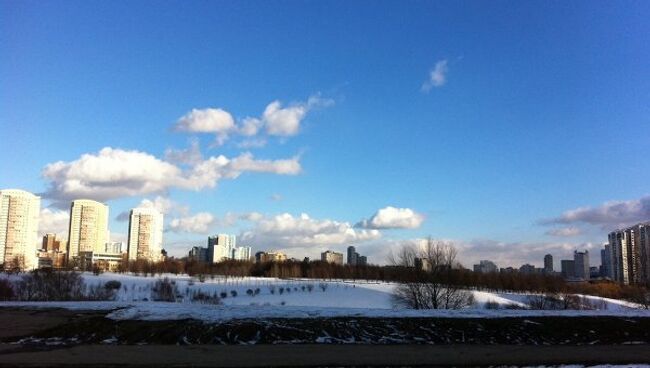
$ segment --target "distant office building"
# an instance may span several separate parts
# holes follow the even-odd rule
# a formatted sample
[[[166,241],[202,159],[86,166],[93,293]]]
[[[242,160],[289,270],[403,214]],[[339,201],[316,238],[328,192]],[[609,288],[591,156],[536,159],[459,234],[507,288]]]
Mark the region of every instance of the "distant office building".
[[[349,246],[347,249],[347,264],[350,265],[354,266],[359,265],[367,265],[367,257],[363,256],[360,255],[356,250],[354,246]]]
[[[357,258],[357,265],[360,266],[366,266],[367,264],[367,257],[365,256],[360,256],[360,254]]]
[[[236,246],[232,251],[232,259],[236,260],[245,261],[250,261],[251,259],[252,248],[248,246]]]
[[[287,260],[287,255],[281,252],[266,252],[260,251],[255,254],[255,261],[259,263],[270,262],[283,262]]]
[[[17,266],[23,269],[33,269],[38,267],[38,257],[37,253],[38,233],[37,235],[40,210],[40,197],[36,196],[31,193],[21,190],[11,189],[0,190],[0,262],[7,267]]]
[[[561,274],[563,278],[567,279],[571,279],[575,278],[575,264],[574,260],[561,260]]]
[[[548,254],[544,256],[544,273],[550,274],[553,273],[554,269],[553,260],[553,256],[550,254]]]
[[[233,250],[236,246],[236,235],[220,234],[208,237],[208,262],[215,263],[230,259],[232,259]]]
[[[530,264],[524,264],[519,268],[519,272],[525,274],[532,274],[536,273],[536,267]]]
[[[128,235],[128,257],[129,261],[144,260],[151,262],[157,262],[161,261],[161,256],[163,237],[163,214],[153,208],[135,208],[130,211],[130,217]]]
[[[107,242],[104,249],[104,253],[113,254],[120,254],[124,253],[127,248],[124,242]]]
[[[580,252],[574,250],[574,277],[578,279],[585,280],[590,280],[590,270],[589,255],[588,251]]]
[[[479,264],[475,264],[473,267],[474,272],[483,273],[494,273],[498,272],[498,268],[496,264],[493,262],[489,260],[480,260]]]
[[[108,238],[108,220],[109,208],[104,204],[91,200],[80,199],[72,201],[70,212],[67,252],[67,256],[68,262],[74,261],[82,253],[103,252]],[[89,257],[86,254],[83,258],[87,261]]]
[[[611,232],[608,236],[612,268],[611,273],[614,279],[619,282],[625,284],[650,282],[650,222],[640,223],[624,229]]]
[[[601,261],[600,276],[608,278],[613,278],[612,271],[611,245],[605,243],[604,249],[601,250]]]
[[[43,236],[42,244],[42,248],[41,249],[45,251],[59,251],[59,250],[63,251],[66,247],[61,247],[61,242],[62,241],[57,238],[56,234],[50,233],[49,233]]]
[[[357,260],[359,255],[356,251],[355,247],[353,246],[349,246],[347,249],[347,264],[350,265],[355,265],[357,264]]]
[[[205,247],[195,246],[189,251],[188,258],[191,260],[198,262],[202,262],[206,263],[209,261],[208,252],[208,248]]]
[[[322,252],[321,255],[321,261],[327,262],[330,263],[342,265],[343,263],[343,254],[341,253],[336,252],[328,250],[329,251]]]

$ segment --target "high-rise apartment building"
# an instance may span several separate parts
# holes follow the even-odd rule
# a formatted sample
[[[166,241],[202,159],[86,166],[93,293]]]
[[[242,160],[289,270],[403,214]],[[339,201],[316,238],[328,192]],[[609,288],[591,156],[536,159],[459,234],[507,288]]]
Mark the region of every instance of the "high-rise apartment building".
[[[561,260],[561,274],[563,278],[567,279],[571,279],[575,278],[575,261],[573,260]]]
[[[255,258],[256,262],[260,263],[269,262],[283,262],[287,260],[287,255],[283,253],[279,252],[266,252],[260,251],[255,254]]]
[[[498,268],[496,264],[493,262],[489,260],[480,260],[479,264],[477,264],[473,265],[473,268],[474,272],[481,273],[494,273],[498,272]]]
[[[636,224],[633,226],[611,232],[608,236],[608,243],[610,247],[610,254],[612,267],[611,272],[614,280],[624,284],[650,282],[650,222]]]
[[[78,200],[74,200],[71,205],[69,224],[67,254],[68,262],[73,261],[79,257],[80,253],[104,252],[106,242],[108,241],[108,219],[109,209],[107,205],[91,200],[82,199]]]
[[[341,253],[335,252],[328,250],[329,251],[322,252],[321,255],[321,261],[327,262],[330,263],[342,265],[343,263],[343,254]]]
[[[347,264],[350,265],[356,265],[358,260],[359,255],[356,251],[355,247],[350,245],[347,249]]]
[[[589,255],[588,251],[580,252],[574,250],[574,275],[577,279],[586,280],[590,280],[590,272]]]
[[[208,237],[208,261],[211,263],[216,263],[225,260],[233,258],[233,251],[236,247],[236,235],[220,234]]]
[[[128,259],[132,261],[140,259],[152,262],[157,262],[161,260],[161,256],[163,236],[163,214],[153,208],[135,208],[130,211],[130,216],[128,236]]]
[[[554,269],[553,260],[553,256],[550,254],[546,254],[544,257],[544,271],[546,274],[550,274],[553,273]]]
[[[242,261],[250,261],[251,259],[252,252],[252,248],[248,246],[238,246],[233,248],[232,253],[232,259]]]
[[[26,191],[14,189],[0,190],[0,262],[6,267],[14,265],[24,269],[35,269],[38,265],[37,247],[38,239],[38,224],[40,212],[40,197]]]
[[[600,274],[602,277],[613,278],[612,268],[611,247],[609,244],[605,244],[604,249],[601,250],[601,265]]]
[[[42,248],[40,249],[47,251],[60,251],[64,250],[61,246],[61,240],[57,238],[56,234],[50,233],[48,233],[43,236],[42,243]]]

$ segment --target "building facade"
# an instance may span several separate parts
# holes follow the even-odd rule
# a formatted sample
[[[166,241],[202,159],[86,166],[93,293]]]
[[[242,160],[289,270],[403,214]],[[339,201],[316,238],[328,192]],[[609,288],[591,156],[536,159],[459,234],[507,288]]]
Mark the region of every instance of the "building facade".
[[[485,273],[494,273],[498,272],[498,268],[496,264],[494,262],[487,260],[480,260],[479,264],[475,264],[473,267],[474,272]]]
[[[71,205],[68,234],[67,255],[67,260],[74,263],[76,259],[80,257],[80,253],[104,252],[106,243],[109,237],[108,228],[108,219],[109,209],[107,205],[91,200],[82,199],[78,200],[74,200]]]
[[[355,247],[350,245],[347,249],[347,264],[350,265],[357,265],[358,261],[359,254],[356,251]]]
[[[580,252],[574,250],[574,277],[581,280],[590,280],[590,270],[589,255],[588,251]]]
[[[269,262],[283,262],[287,260],[287,255],[281,252],[266,252],[260,251],[255,254],[255,258],[256,262],[260,263]]]
[[[230,259],[232,259],[232,253],[236,246],[236,235],[220,234],[208,237],[208,262],[215,263]]]
[[[329,251],[322,252],[321,255],[321,261],[327,262],[330,263],[342,265],[343,263],[343,254],[341,253],[336,252],[328,250]]]
[[[610,244],[605,244],[604,249],[601,250],[601,263],[600,276],[608,278],[613,279],[612,267],[611,248]]]
[[[0,190],[0,262],[6,267],[18,267],[22,269],[33,269],[38,267],[38,256],[37,252],[38,234],[38,226],[40,211],[40,197],[26,191],[15,189]]]
[[[623,229],[616,230],[608,234],[609,255],[611,259],[611,273],[614,280],[624,284],[643,283],[650,282],[650,222],[645,222]]]
[[[574,279],[575,277],[575,264],[574,260],[561,260],[561,274],[564,279]]]
[[[544,257],[544,271],[546,274],[550,274],[554,272],[553,257],[551,254],[546,254]]]
[[[133,261],[141,259],[151,262],[157,262],[161,261],[161,256],[163,237],[163,214],[153,208],[135,208],[130,211],[130,219],[129,223],[127,252],[129,261]]]

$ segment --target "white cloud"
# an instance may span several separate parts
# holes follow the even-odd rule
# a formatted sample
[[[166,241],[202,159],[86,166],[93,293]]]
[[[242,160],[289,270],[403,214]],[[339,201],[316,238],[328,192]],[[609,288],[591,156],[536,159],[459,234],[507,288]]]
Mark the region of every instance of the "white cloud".
[[[263,125],[263,121],[258,118],[248,117],[243,120],[239,129],[240,134],[247,136],[253,136],[257,134]]]
[[[193,215],[172,219],[167,227],[170,231],[175,232],[193,233],[200,234],[208,234],[212,228],[216,223],[216,218],[211,214],[207,212],[200,212]]]
[[[434,67],[429,74],[429,78],[422,86],[422,91],[428,92],[434,87],[439,87],[443,86],[446,82],[448,70],[448,63],[446,59],[437,62]]]
[[[186,149],[179,150],[170,148],[165,151],[165,160],[172,163],[179,164],[193,165],[198,163],[202,161],[203,157],[201,153],[199,143],[197,139],[192,139],[190,142],[190,146]]]
[[[68,162],[61,161],[46,165],[42,173],[44,178],[49,181],[49,187],[44,196],[63,203],[72,199],[87,198],[103,201],[116,198],[145,195],[157,193],[164,193],[171,188],[198,190],[215,187],[221,179],[235,179],[245,172],[255,172],[285,175],[295,175],[302,171],[298,156],[289,159],[273,160],[256,160],[251,153],[244,153],[234,158],[230,159],[222,155],[199,161],[185,170],[171,163],[144,152],[105,147],[96,154],[84,154],[79,159]]]
[[[378,210],[370,219],[363,220],[356,224],[356,227],[372,229],[411,229],[420,227],[424,220],[424,216],[409,208],[397,208],[390,206]]]
[[[67,237],[69,222],[69,211],[44,208],[40,210],[39,227],[39,233],[41,236],[47,233],[52,233],[57,234],[58,239]]]
[[[275,193],[271,195],[270,198],[273,201],[281,201],[283,198],[281,194]]]
[[[176,130],[182,131],[202,133],[214,133],[228,131],[234,128],[234,120],[229,112],[218,108],[207,108],[205,109],[193,109],[178,120],[174,126]]]
[[[167,197],[157,196],[152,200],[144,198],[136,207],[139,208],[153,208],[165,215],[173,213],[181,215],[186,215],[189,211],[189,207],[175,202]],[[130,212],[129,210],[120,213],[116,218],[117,221],[129,221]]]
[[[559,216],[554,218],[542,220],[541,223],[546,225],[559,224],[574,224],[581,223],[600,226],[604,229],[609,230],[632,225],[636,223],[650,220],[650,196],[645,196],[638,199],[623,201],[612,201],[606,202],[597,207],[582,207],[566,211]]]
[[[50,187],[47,193],[47,197],[63,200],[68,200],[80,198],[88,198],[100,200],[160,192],[164,191],[176,181],[182,175],[182,171],[172,164],[161,160],[147,153],[136,151],[129,151],[107,147],[100,150],[98,154],[85,154],[75,161],[67,162],[60,161],[46,165],[42,173],[45,178],[50,181]]]
[[[548,230],[545,234],[555,236],[562,237],[569,237],[576,236],[582,234],[582,232],[580,228],[574,227],[567,227],[563,228],[560,228]]]
[[[294,104],[283,108],[280,101],[274,101],[267,105],[262,117],[266,130],[269,135],[280,136],[290,136],[295,135],[299,132],[301,123],[308,111],[315,107],[319,106],[323,107],[330,106],[334,103],[331,99],[323,99],[318,96],[311,96],[307,102]]]
[[[253,227],[242,235],[242,242],[249,244],[278,249],[307,247],[320,249],[333,245],[341,245],[367,241],[380,238],[381,234],[378,230],[365,230],[354,229],[349,223],[326,219],[315,219],[304,213],[298,216],[285,213],[273,216],[264,216],[257,213],[241,216],[254,223]]]
[[[219,108],[194,109],[179,119],[174,126],[174,130],[195,133],[216,133],[216,144],[221,146],[231,135],[236,134],[246,137],[254,137],[263,132],[270,136],[292,136],[298,134],[302,122],[310,110],[317,107],[326,107],[334,104],[334,100],[322,98],[318,94],[308,98],[307,101],[294,103],[284,107],[281,101],[275,100],[268,104],[260,117],[246,117],[236,124],[231,114]],[[258,139],[249,139],[239,143],[240,148],[251,148],[264,146],[267,141],[263,138]]]
[[[269,135],[288,136],[294,135],[298,133],[300,127],[300,123],[307,112],[307,107],[301,104],[283,108],[280,101],[274,101],[267,106],[263,114],[263,118],[266,124],[266,130]]]

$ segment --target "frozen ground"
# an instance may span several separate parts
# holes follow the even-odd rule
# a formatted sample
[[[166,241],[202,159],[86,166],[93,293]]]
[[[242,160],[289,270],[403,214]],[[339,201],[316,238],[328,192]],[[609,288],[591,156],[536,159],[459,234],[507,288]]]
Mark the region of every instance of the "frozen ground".
[[[409,310],[395,307],[391,297],[395,284],[354,280],[289,280],[270,278],[207,278],[202,282],[186,275],[162,275],[174,281],[178,289],[178,303],[152,302],[152,286],[160,277],[147,277],[123,274],[106,273],[99,275],[84,273],[84,278],[87,286],[106,283],[111,280],[118,280],[122,285],[114,301],[100,302],[0,302],[0,306],[56,307],[83,310],[108,310],[108,318],[117,319],[169,320],[191,318],[207,321],[254,318],[300,318],[323,317],[433,317],[484,318],[552,316],[613,316],[650,317],[650,311],[635,308],[632,304],[624,301],[588,296],[601,309],[597,310],[533,310],[485,309],[485,303],[492,302],[504,306],[511,304],[523,306],[529,294],[499,293],[472,291],[476,302],[472,307],[460,310]],[[200,292],[211,296],[226,293],[227,297],[221,299],[222,305],[192,303],[193,296]],[[246,294],[249,289],[253,291],[259,288],[259,293],[253,296]],[[12,279],[17,281],[17,276],[1,275]]]

